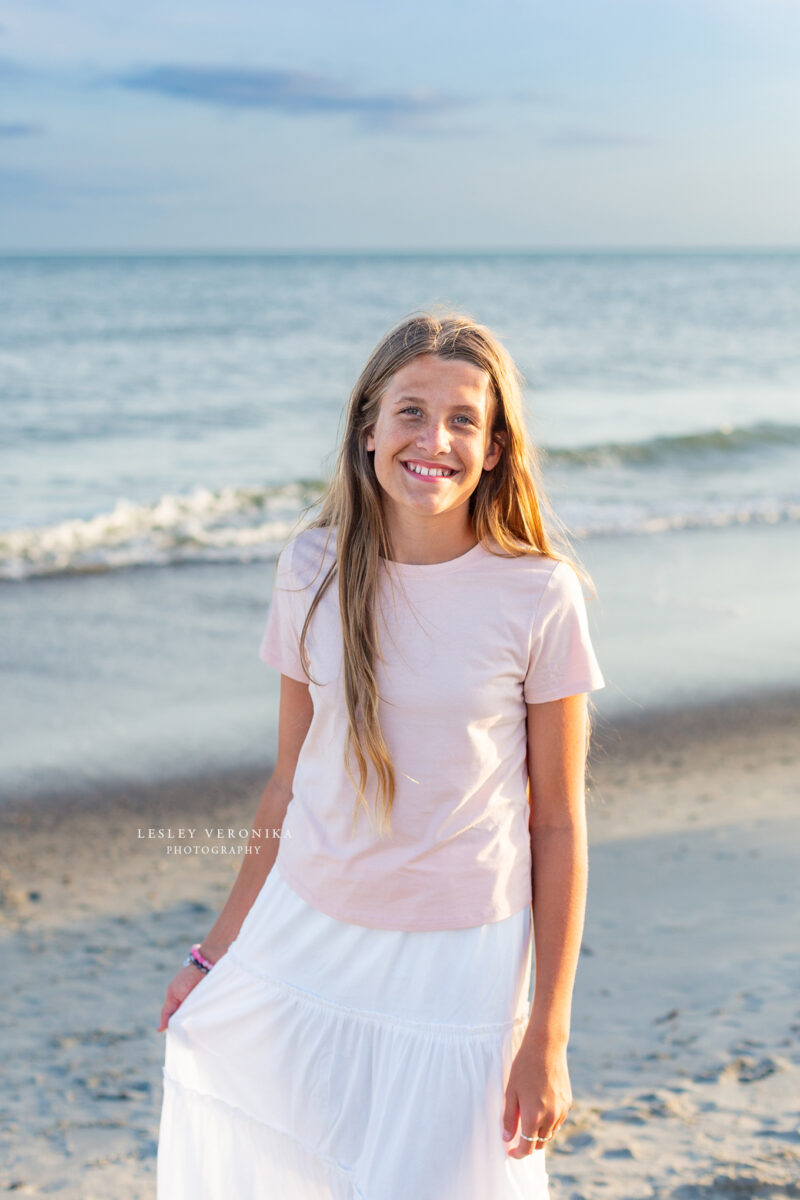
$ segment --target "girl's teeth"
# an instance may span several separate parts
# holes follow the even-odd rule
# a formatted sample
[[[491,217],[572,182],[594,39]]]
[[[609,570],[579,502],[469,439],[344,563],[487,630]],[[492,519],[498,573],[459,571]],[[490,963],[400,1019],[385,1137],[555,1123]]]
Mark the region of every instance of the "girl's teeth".
[[[413,472],[424,476],[428,476],[432,475],[446,477],[453,473],[448,470],[444,470],[440,469],[436,470],[419,467],[413,464],[407,463],[406,466]]]

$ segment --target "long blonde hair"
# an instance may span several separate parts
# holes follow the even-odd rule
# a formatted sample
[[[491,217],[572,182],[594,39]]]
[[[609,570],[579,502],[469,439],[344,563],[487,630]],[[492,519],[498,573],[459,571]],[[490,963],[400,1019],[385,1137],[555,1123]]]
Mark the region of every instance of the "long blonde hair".
[[[568,534],[546,498],[541,481],[541,452],[533,446],[526,429],[521,375],[506,349],[490,330],[459,311],[413,313],[390,331],[373,350],[351,393],[333,475],[320,501],[320,512],[304,528],[336,528],[336,558],[322,580],[305,618],[300,641],[301,658],[305,664],[305,642],[309,624],[321,599],[337,573],[343,644],[343,675],[348,724],[344,766],[358,793],[353,814],[354,828],[361,808],[370,813],[365,793],[370,758],[378,781],[378,828],[381,835],[388,834],[395,791],[395,771],[379,720],[379,700],[375,664],[380,655],[375,605],[382,559],[394,559],[371,453],[365,449],[365,434],[376,422],[385,391],[397,370],[424,354],[465,361],[488,372],[493,436],[503,441],[502,455],[493,469],[484,471],[468,503],[474,534],[488,551],[493,539],[506,555],[539,554],[569,562],[595,593],[590,577],[570,548]],[[555,533],[549,537],[542,519],[542,509],[548,510]],[[359,773],[357,780],[350,767],[350,753],[354,752]]]

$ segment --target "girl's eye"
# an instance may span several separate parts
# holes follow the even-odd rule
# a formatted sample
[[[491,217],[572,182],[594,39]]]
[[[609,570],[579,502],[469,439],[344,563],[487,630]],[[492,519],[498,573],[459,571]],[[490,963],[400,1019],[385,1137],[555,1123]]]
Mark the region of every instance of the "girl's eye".
[[[421,410],[417,406],[407,406],[400,412],[405,413],[413,412],[418,414]],[[456,414],[456,419],[462,418],[468,425],[473,423],[471,418],[466,414]]]

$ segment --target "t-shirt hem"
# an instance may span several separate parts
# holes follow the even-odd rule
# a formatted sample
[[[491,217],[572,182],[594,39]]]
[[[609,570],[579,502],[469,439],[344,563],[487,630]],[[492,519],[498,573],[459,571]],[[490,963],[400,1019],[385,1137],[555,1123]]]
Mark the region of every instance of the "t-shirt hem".
[[[548,690],[533,697],[525,697],[525,702],[529,704],[543,703],[553,700],[566,698],[570,696],[600,690],[607,686],[604,679],[601,683],[591,679],[574,680]]]
[[[373,913],[366,914],[363,910],[341,909],[322,901],[303,885],[298,885],[294,877],[282,867],[278,855],[272,869],[277,871],[284,883],[310,906],[341,922],[362,927],[397,932],[424,932],[443,931],[484,926],[494,924],[513,916],[531,905],[532,899],[530,894],[522,901],[510,901],[501,909],[494,909],[491,913],[473,912],[461,919],[443,924],[434,917],[429,920],[406,920],[400,924],[376,920]]]
[[[308,683],[308,677],[303,673],[301,668],[280,661],[275,657],[260,649],[258,657],[261,661],[277,670],[282,674],[287,676],[299,682]]]

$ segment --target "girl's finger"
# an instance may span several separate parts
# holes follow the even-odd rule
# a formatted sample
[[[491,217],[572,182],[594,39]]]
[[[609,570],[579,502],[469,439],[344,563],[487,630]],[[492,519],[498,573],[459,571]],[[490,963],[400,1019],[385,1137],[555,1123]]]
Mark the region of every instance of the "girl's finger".
[[[520,1125],[519,1135],[520,1135],[516,1145],[509,1151],[509,1157],[520,1158],[526,1157],[532,1152],[535,1143],[531,1142],[527,1138],[535,1135],[529,1134],[524,1122]]]
[[[519,1158],[528,1157],[533,1151],[542,1149],[542,1143],[538,1136],[543,1128],[542,1116],[534,1111],[521,1114],[518,1144],[508,1153],[510,1157]]]
[[[503,1140],[507,1142],[512,1140],[516,1131],[518,1122],[519,1108],[518,1098],[513,1090],[509,1089],[506,1096],[503,1119]]]
[[[170,1001],[166,1001],[162,1008],[161,1013],[160,1024],[157,1031],[161,1032],[165,1030],[170,1018],[180,1005],[178,1004],[174,1004]]]

